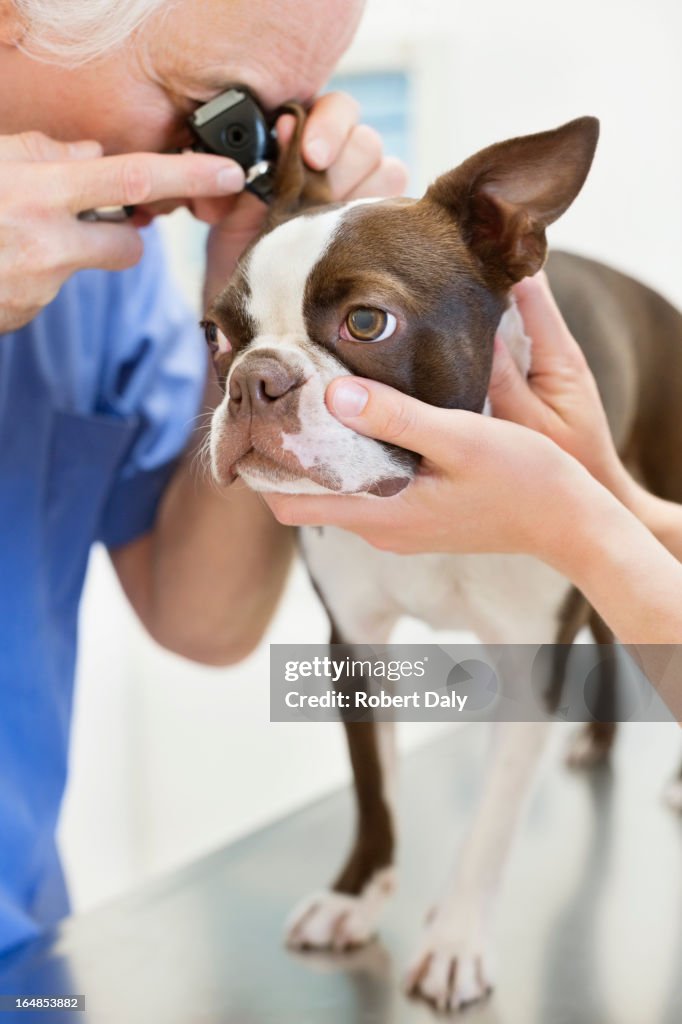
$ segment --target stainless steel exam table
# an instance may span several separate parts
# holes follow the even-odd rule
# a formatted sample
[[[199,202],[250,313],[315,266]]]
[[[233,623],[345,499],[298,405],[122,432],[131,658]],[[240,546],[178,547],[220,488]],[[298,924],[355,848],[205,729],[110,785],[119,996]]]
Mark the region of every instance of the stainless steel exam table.
[[[424,915],[463,836],[476,799],[487,736],[485,726],[475,725],[436,740],[402,759],[401,885],[376,943],[349,956],[295,956],[281,946],[282,923],[292,904],[310,889],[322,885],[339,864],[348,841],[352,807],[348,790],[332,795],[105,908],[64,922],[57,933],[0,959],[0,993],[84,993],[86,1012],[0,1013],[0,1023],[117,1024],[397,1024],[443,1020],[426,1007],[401,995],[400,975]],[[460,1020],[472,1024],[678,1024],[682,1019],[682,821],[662,806],[659,797],[664,778],[674,770],[679,742],[674,726],[636,725],[623,729],[612,767],[579,776],[562,768],[558,751],[567,729],[560,725],[511,859],[497,919],[498,983],[493,999],[466,1011]],[[229,811],[229,783],[226,779],[226,815]]]

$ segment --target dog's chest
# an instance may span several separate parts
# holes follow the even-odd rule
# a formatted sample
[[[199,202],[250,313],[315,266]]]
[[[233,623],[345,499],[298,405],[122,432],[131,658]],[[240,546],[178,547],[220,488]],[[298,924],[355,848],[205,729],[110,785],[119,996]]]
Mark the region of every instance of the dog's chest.
[[[553,642],[556,638],[561,608],[570,589],[568,581],[536,559],[511,555],[418,555],[402,556],[376,550],[357,536],[335,528],[326,527],[322,529],[306,528],[301,531],[302,551],[312,577],[344,640],[360,643],[386,642],[395,621],[406,615],[419,619],[435,629],[459,629],[473,631],[482,641],[492,643]]]

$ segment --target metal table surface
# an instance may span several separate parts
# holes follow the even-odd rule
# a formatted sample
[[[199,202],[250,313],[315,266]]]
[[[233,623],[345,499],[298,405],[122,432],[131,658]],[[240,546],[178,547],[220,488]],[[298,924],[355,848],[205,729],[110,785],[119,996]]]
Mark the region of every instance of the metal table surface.
[[[402,759],[401,884],[377,942],[348,956],[292,955],[281,946],[282,922],[295,900],[327,881],[347,846],[351,807],[348,790],[330,796],[105,908],[66,921],[54,934],[0,959],[0,992],[85,993],[86,1013],[0,1014],[0,1022],[30,1023],[201,1024],[413,1024],[445,1019],[400,994],[400,976],[417,936],[417,929],[463,835],[477,796],[486,739],[485,726],[467,726],[455,735],[442,737]],[[497,987],[493,998],[461,1015],[468,1024],[678,1024],[682,1018],[682,822],[660,804],[661,785],[674,768],[679,742],[674,726],[637,725],[624,728],[612,766],[583,776],[565,771],[555,748],[542,772],[511,858],[499,910],[497,932]],[[567,735],[561,726],[554,747]]]

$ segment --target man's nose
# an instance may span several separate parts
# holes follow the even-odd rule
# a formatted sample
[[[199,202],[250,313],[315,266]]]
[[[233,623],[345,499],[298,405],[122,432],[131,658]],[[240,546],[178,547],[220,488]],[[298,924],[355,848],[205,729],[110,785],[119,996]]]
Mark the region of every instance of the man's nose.
[[[252,416],[261,418],[281,416],[295,397],[295,393],[304,382],[304,377],[300,369],[288,366],[273,358],[261,357],[257,359],[246,360],[240,365],[236,367],[230,378],[229,387],[229,412],[232,417]]]

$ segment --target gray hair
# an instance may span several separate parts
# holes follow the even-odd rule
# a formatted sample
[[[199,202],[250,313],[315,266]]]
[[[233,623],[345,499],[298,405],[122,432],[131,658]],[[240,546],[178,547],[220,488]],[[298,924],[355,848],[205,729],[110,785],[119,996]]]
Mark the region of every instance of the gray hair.
[[[20,46],[23,50],[43,60],[69,65],[78,65],[99,57],[121,46],[150,15],[168,4],[170,0],[12,0],[25,30]]]

